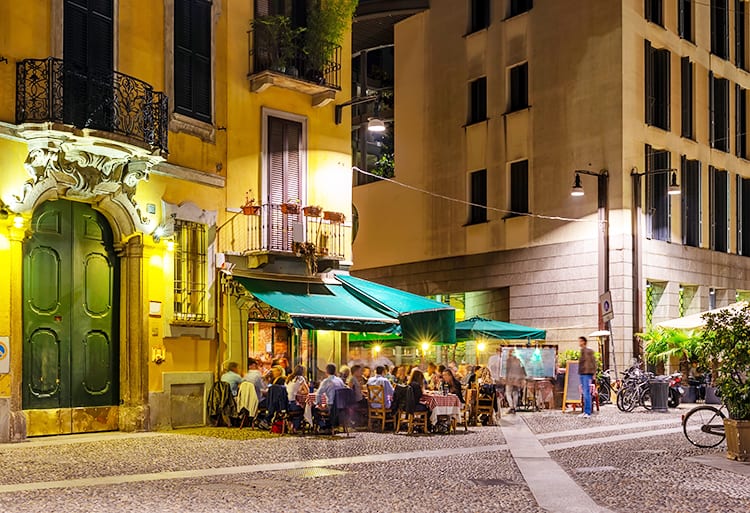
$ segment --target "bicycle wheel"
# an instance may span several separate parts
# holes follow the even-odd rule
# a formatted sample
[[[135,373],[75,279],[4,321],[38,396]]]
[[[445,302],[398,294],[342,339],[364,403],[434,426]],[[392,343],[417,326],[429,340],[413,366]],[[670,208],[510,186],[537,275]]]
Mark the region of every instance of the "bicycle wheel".
[[[618,392],[617,399],[617,405],[620,410],[624,412],[631,412],[635,408],[638,403],[638,392],[634,389],[629,388],[627,389],[622,389]]]
[[[683,432],[688,441],[694,445],[701,448],[709,448],[716,447],[724,441],[725,436],[723,420],[725,416],[720,410],[714,407],[706,405],[702,405],[692,409],[683,417]]]
[[[652,410],[652,405],[649,386],[641,389],[639,400],[639,404],[647,410]]]

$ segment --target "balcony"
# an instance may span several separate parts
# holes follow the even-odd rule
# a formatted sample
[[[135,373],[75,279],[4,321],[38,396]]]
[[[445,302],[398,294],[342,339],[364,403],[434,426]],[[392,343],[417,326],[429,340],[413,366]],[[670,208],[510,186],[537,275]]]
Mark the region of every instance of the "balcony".
[[[66,65],[64,60],[50,57],[46,59],[26,59],[17,63],[16,91],[16,124],[48,123],[69,125],[79,129],[87,129],[123,136],[124,142],[133,142],[140,146],[146,145],[152,150],[168,151],[168,97],[162,93],[153,90],[152,86],[141,80],[115,71],[108,72],[88,73]],[[107,140],[107,135],[94,134]]]
[[[251,56],[249,79],[251,92],[261,92],[269,87],[274,86],[297,91],[312,96],[312,106],[321,106],[333,101],[336,91],[341,89],[342,47],[332,43],[321,44],[314,52],[305,47],[304,29],[291,29],[289,19],[281,15],[254,19],[253,28],[249,33]]]
[[[297,259],[311,250],[318,261],[339,261],[348,259],[351,240],[351,226],[336,220],[329,220],[324,217],[308,217],[303,214],[302,209],[297,206],[297,212],[289,211],[285,205],[273,204],[254,206],[254,213],[247,215],[237,214],[220,227],[218,238],[218,252],[228,255],[249,255],[272,254],[280,256],[292,256]]]

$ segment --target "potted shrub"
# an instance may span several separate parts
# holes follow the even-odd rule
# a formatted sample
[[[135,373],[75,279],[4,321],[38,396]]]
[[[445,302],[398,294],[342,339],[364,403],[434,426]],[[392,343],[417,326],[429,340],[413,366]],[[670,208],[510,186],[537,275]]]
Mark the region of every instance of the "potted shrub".
[[[258,215],[260,211],[261,206],[255,204],[256,199],[250,197],[252,191],[248,191],[246,194],[246,200],[245,204],[241,206],[242,213],[245,215]]]
[[[307,79],[317,82],[325,81],[323,70],[331,60],[337,47],[341,45],[359,0],[310,0],[308,5],[307,29],[305,33],[304,50],[307,62]]]
[[[715,377],[714,382],[729,412],[729,418],[724,420],[727,442],[727,457],[741,461],[750,461],[750,305],[739,309],[727,309],[717,312],[704,314],[703,318],[706,322],[700,352],[704,362],[711,368]]]
[[[325,211],[323,215],[324,215],[324,219],[334,223],[345,223],[345,216],[343,213],[339,212]]]
[[[303,213],[305,217],[319,217],[321,216],[323,211],[322,207],[318,206],[314,206],[310,205],[312,206],[307,206],[303,208]]]
[[[283,214],[294,215],[300,213],[301,208],[299,200],[289,200],[282,204],[280,208]]]
[[[293,64],[298,52],[298,39],[305,30],[304,28],[293,28],[290,17],[282,15],[259,16],[252,20],[254,55],[256,62],[256,71],[267,69],[292,74]]]

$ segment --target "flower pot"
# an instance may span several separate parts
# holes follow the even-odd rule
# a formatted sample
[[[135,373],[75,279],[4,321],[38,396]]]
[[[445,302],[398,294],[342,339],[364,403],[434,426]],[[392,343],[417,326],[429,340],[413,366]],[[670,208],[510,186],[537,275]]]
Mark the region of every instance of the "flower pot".
[[[324,219],[330,221],[334,223],[343,223],[345,220],[345,216],[343,213],[339,212],[335,212],[325,211],[324,214]]]
[[[737,420],[724,418],[724,423],[726,435],[727,449],[727,456],[729,459],[746,462],[750,460],[750,420]]]
[[[241,207],[243,215],[257,215],[260,211],[260,205],[244,205]]]
[[[299,204],[293,203],[285,203],[281,205],[281,210],[283,214],[288,214],[292,215],[295,214],[299,214],[301,208]]]
[[[322,213],[322,207],[316,206],[307,206],[303,208],[303,214],[307,217],[320,217]]]

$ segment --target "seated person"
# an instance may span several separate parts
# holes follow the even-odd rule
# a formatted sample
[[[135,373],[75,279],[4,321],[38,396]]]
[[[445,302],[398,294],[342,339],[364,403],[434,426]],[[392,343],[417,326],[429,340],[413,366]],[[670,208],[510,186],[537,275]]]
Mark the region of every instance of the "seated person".
[[[316,407],[315,412],[318,424],[322,429],[330,428],[330,426],[323,425],[322,420],[318,414],[319,410],[330,410],[330,409],[334,403],[336,391],[340,389],[346,388],[346,386],[342,380],[336,374],[336,366],[331,363],[326,366],[326,373],[327,377],[320,383],[316,397]],[[327,401],[325,407],[322,406],[322,401],[324,395]]]
[[[242,380],[242,378],[239,374],[239,363],[230,361],[226,363],[225,368],[225,372],[221,375],[220,381],[228,383],[230,386],[231,392],[234,397],[236,397],[238,393],[239,388],[239,384]]]
[[[285,389],[283,396],[279,396],[271,397],[271,387],[276,386],[286,386],[285,370],[279,365],[273,365],[270,371],[270,383],[267,395],[267,413],[265,419],[259,424],[262,429],[268,429],[273,421],[277,412],[282,411],[286,411],[288,407],[288,397]]]
[[[304,376],[305,372],[305,368],[301,365],[297,365],[292,373],[286,379],[286,385],[289,404],[287,412],[295,412],[304,410],[304,405],[299,405],[296,399],[297,395],[302,395],[307,396],[309,389],[307,382]],[[293,430],[296,432],[299,428],[302,420],[302,415],[296,415],[292,417]]]
[[[367,385],[383,386],[384,391],[385,409],[391,409],[391,401],[394,393],[394,389],[391,383],[384,375],[384,366],[377,366],[375,370],[376,374],[367,381]],[[373,403],[373,408],[380,408],[380,404]]]
[[[351,373],[345,384],[354,391],[354,398],[357,403],[357,406],[362,406],[367,407],[367,400],[364,394],[362,384],[362,373],[363,369],[361,365],[356,364],[351,367]]]
[[[416,366],[412,371],[409,378],[408,386],[412,388],[414,397],[416,402],[416,406],[415,411],[427,411],[428,409],[426,405],[418,401],[424,394],[425,379],[423,373]]]
[[[248,371],[243,380],[254,384],[260,408],[265,408],[265,397],[267,390],[267,384],[263,379],[263,375],[259,368],[258,361],[254,358],[248,358]]]
[[[454,376],[450,369],[446,368],[442,373],[443,381],[443,385],[447,390],[448,393],[457,395],[460,402],[464,403],[461,384]]]

